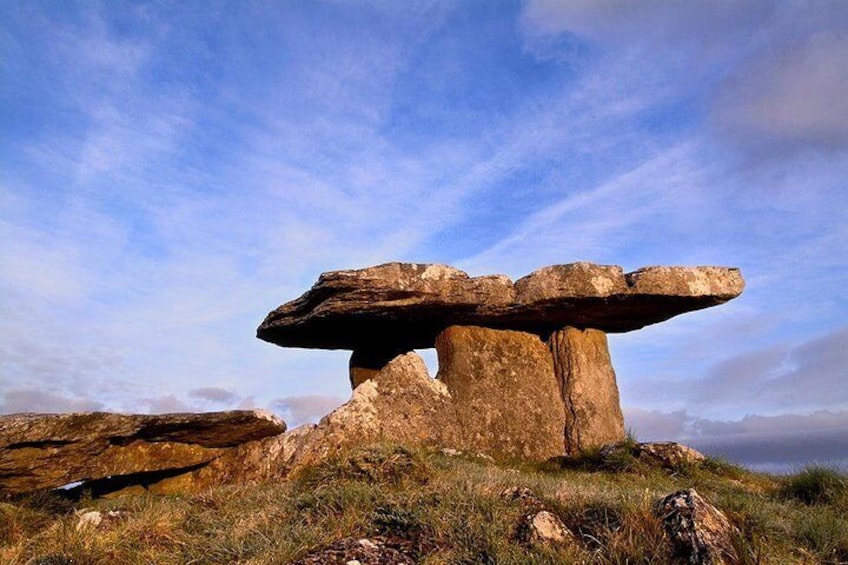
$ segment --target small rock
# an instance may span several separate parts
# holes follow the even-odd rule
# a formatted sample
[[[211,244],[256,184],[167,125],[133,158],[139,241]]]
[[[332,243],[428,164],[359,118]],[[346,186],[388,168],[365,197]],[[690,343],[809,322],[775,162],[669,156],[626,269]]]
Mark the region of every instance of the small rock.
[[[512,501],[517,501],[531,505],[542,505],[541,499],[530,489],[526,487],[516,486],[505,488],[500,494],[501,498]]]
[[[654,504],[654,513],[662,519],[664,528],[672,540],[678,552],[692,565],[718,565],[737,562],[737,556],[731,538],[737,531],[722,512],[710,504],[693,489],[671,493]]]
[[[106,527],[118,521],[127,517],[129,513],[125,511],[108,511],[104,512],[93,510],[84,510],[78,513],[78,521],[76,528],[78,531],[90,528]]]
[[[573,539],[573,535],[556,515],[546,510],[542,510],[526,514],[519,525],[519,540],[528,545],[563,546]]]
[[[415,563],[412,558],[391,546],[391,540],[382,538],[344,538],[309,552],[293,563],[293,565],[411,565]]]

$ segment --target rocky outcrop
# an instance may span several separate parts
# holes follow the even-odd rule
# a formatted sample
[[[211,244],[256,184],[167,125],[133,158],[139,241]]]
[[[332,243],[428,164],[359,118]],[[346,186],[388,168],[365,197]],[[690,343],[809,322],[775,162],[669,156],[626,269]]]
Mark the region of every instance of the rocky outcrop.
[[[201,414],[127,415],[108,413],[48,414],[19,414],[0,417],[0,494],[13,494],[60,487],[78,481],[120,481],[125,478],[130,481],[145,481],[159,475],[180,474],[203,466],[241,444],[280,434],[286,430],[285,423],[269,413],[258,411],[232,411]]]
[[[195,491],[217,484],[254,482],[283,477],[315,464],[341,451],[379,442],[433,448],[453,444],[464,435],[456,420],[450,394],[444,384],[431,378],[422,358],[417,353],[407,353],[392,360],[372,378],[355,389],[350,400],[325,417],[316,425],[307,425],[278,436],[242,445],[198,470],[173,478],[168,478],[148,487],[150,492],[163,493]]]
[[[291,466],[306,465],[332,452],[374,442],[390,442],[434,448],[454,444],[461,434],[455,418],[455,411],[450,394],[445,384],[430,377],[426,365],[418,354],[412,352],[396,357],[372,378],[356,388],[349,401],[322,419],[299,450]]]
[[[553,333],[548,341],[553,359],[554,371],[558,380],[565,412],[564,439],[566,454],[578,453],[588,449],[623,440],[625,436],[625,431],[615,374],[610,359],[606,336],[603,332],[594,329],[580,330],[572,327],[568,327]]]
[[[367,350],[382,349],[398,352],[433,346],[437,335],[450,325],[467,325],[523,331],[545,336],[565,326],[597,329],[608,332],[624,332],[662,321],[682,313],[720,304],[740,294],[745,285],[738,269],[719,267],[649,267],[627,274],[619,267],[580,263],[545,267],[513,283],[505,275],[492,275],[472,278],[460,270],[443,265],[390,263],[365,269],[324,273],[307,293],[271,312],[257,330],[258,338],[283,346],[335,349]]]
[[[455,440],[457,445],[469,450],[481,452],[499,459],[542,460],[563,454],[563,430],[565,423],[565,413],[549,350],[537,335],[520,332],[473,327],[452,326],[443,331],[435,341],[440,366],[437,379],[445,385],[451,396],[463,434]]]
[[[666,532],[672,540],[678,553],[691,565],[719,565],[738,562],[738,557],[733,545],[733,536],[738,532],[722,512],[710,504],[693,489],[689,489],[670,494],[655,503],[654,512],[662,521]]]
[[[421,356],[413,352],[400,355],[354,390],[349,401],[325,417],[316,426],[304,426],[282,435],[240,446],[194,472],[167,479],[148,487],[149,492],[166,493],[196,490],[221,483],[258,481],[289,475],[319,462],[341,451],[379,442],[429,448],[447,447],[501,459],[541,460],[563,453],[562,428],[564,415],[547,348],[537,336],[516,332],[468,328],[450,328],[440,339],[440,379],[432,379]],[[488,396],[506,397],[509,390],[513,400],[498,404],[482,401]],[[548,402],[539,402],[539,394]],[[483,397],[474,392],[483,390]]]
[[[626,441],[603,446],[599,452],[602,461],[609,461],[629,456],[635,458],[641,462],[650,466],[659,467],[674,470],[702,463],[705,459],[705,455],[690,447],[674,442],[658,442],[634,443]]]

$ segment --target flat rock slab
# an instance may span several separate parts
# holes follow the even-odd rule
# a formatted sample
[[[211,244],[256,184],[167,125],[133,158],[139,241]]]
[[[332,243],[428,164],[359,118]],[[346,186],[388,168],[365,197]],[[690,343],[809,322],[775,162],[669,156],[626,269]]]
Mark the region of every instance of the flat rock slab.
[[[287,428],[283,421],[269,413],[258,411],[229,411],[223,412],[194,414],[126,415],[110,413],[36,414],[17,414],[0,417],[0,494],[12,494],[59,487],[78,481],[96,480],[110,477],[186,469],[207,463],[237,445],[283,433]]]
[[[581,263],[544,267],[514,282],[504,275],[470,277],[462,271],[445,265],[390,263],[363,269],[323,273],[313,287],[299,298],[283,305],[271,312],[257,330],[258,338],[283,346],[330,349],[363,349],[378,344],[397,351],[433,347],[437,335],[450,325],[478,326],[535,333],[544,337],[564,326],[598,329],[607,332],[627,332],[668,319],[679,314],[721,304],[739,295],[745,286],[739,269],[723,267],[649,267],[625,274],[621,267]]]

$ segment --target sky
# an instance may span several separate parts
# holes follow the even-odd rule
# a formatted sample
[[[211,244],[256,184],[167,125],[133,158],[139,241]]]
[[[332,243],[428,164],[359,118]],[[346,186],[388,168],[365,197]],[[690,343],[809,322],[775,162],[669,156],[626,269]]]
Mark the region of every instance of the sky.
[[[758,469],[784,472],[812,462],[848,467],[848,28],[848,2],[748,0],[744,2],[587,0],[476,1],[94,2],[8,0],[0,4],[0,413],[99,410],[145,413],[270,408],[293,426],[320,418],[350,396],[346,352],[278,348],[253,337],[266,313],[306,291],[321,272],[398,261],[451,264],[475,275],[502,273],[515,279],[546,265],[583,261],[621,265],[627,272],[647,265],[723,265],[740,267],[748,286],[737,300],[609,339],[627,425],[640,440],[676,440]],[[423,352],[435,372],[433,352]]]

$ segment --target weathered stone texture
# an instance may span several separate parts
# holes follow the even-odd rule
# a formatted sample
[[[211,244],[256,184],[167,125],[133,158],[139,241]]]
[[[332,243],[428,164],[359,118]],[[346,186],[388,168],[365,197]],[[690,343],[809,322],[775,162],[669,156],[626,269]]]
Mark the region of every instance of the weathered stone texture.
[[[565,408],[564,446],[566,454],[575,454],[591,448],[620,441],[626,436],[615,374],[610,359],[606,336],[603,332],[592,329],[583,330],[567,327],[552,334],[548,340],[553,359],[554,371],[558,380],[563,404]]]
[[[674,544],[677,551],[691,565],[718,565],[738,563],[738,556],[734,547],[733,538],[738,532],[723,513],[708,502],[693,489],[689,489],[672,493],[655,503],[654,512],[663,522],[663,526]]]
[[[127,415],[107,413],[53,414],[19,414],[0,417],[0,493],[11,494],[59,487],[77,481],[149,473],[178,471],[204,464],[222,455],[236,445],[285,432],[285,423],[269,413],[258,411],[232,411],[201,414]]]
[[[450,393],[463,433],[462,448],[479,451],[498,458],[515,458],[529,460],[542,460],[562,454],[565,414],[549,350],[538,336],[520,332],[473,327],[451,326],[437,337],[436,346],[439,362],[438,380],[444,383]]]
[[[719,267],[649,267],[625,275],[620,267],[580,263],[546,267],[521,278],[514,284],[504,275],[494,275],[471,278],[466,273],[444,265],[390,263],[364,269],[323,273],[309,292],[271,312],[256,331],[259,338],[283,346],[353,350],[377,347],[397,352],[432,347],[438,334],[450,325],[479,326],[529,332],[544,336],[564,326],[590,327],[609,332],[624,332],[662,321],[682,313],[723,303],[741,293],[744,283],[738,269]]]

